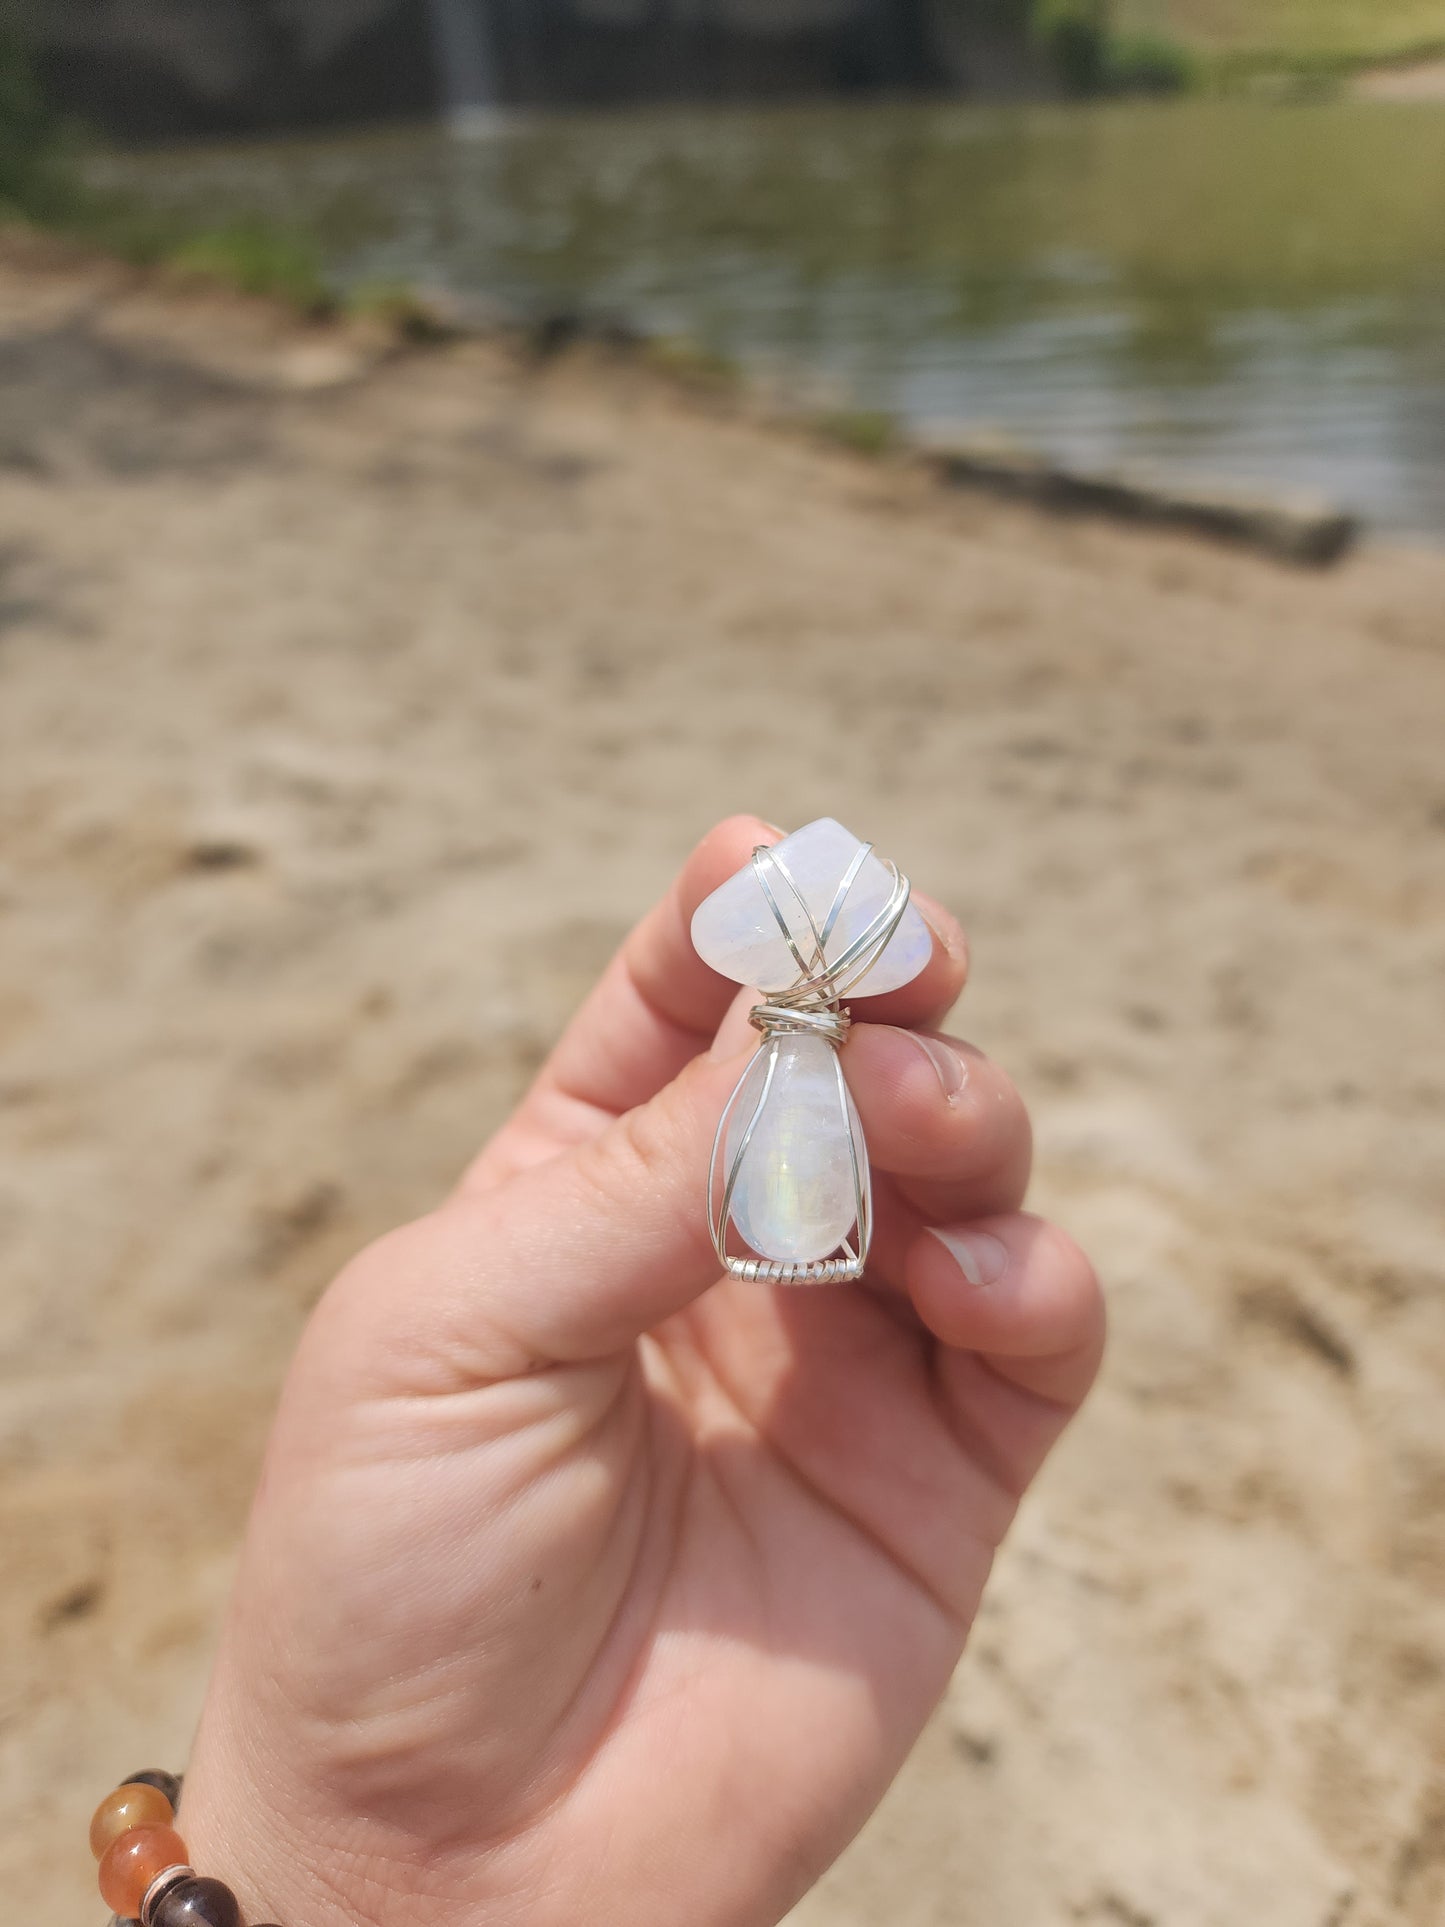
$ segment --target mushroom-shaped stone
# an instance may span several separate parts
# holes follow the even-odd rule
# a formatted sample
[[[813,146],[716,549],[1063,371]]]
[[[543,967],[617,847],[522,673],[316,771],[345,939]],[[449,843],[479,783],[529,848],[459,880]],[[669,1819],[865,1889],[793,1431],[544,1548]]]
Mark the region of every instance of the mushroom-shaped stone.
[[[836,820],[823,817],[774,844],[771,853],[795,888],[772,872],[777,914],[750,861],[716,890],[698,907],[691,925],[692,942],[705,963],[733,981],[771,993],[787,990],[805,974],[778,924],[781,913],[799,953],[811,964],[816,948],[813,925],[821,932],[834,909],[838,893],[864,845]],[[895,886],[892,874],[871,850],[857,869],[826,941],[826,961],[835,964],[885,907]],[[857,986],[857,995],[868,996],[899,988],[914,979],[929,962],[933,937],[918,911],[909,904],[889,941]]]

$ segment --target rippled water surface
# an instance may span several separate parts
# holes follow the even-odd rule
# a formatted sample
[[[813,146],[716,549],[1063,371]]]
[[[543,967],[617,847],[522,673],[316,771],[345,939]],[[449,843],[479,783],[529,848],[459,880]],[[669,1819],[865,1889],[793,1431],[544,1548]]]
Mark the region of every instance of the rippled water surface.
[[[521,122],[466,141],[433,131],[126,161],[151,191],[215,211],[263,207],[316,227],[336,268],[349,282],[416,279],[535,308],[577,305],[690,335],[730,355],[816,372],[864,405],[895,411],[915,423],[997,428],[1081,463],[1143,462],[1242,484],[1309,488],[1348,502],[1388,528],[1445,538],[1445,107],[1350,103],[1295,105],[1199,102],[1015,109],[900,106],[641,114]]]

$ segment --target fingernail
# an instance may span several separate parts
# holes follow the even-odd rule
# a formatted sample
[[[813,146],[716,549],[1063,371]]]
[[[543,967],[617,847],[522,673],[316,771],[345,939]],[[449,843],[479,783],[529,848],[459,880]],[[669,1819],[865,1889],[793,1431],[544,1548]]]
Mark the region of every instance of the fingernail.
[[[1008,1248],[998,1238],[984,1231],[945,1230],[929,1227],[930,1232],[948,1251],[955,1261],[968,1284],[976,1288],[985,1288],[996,1284],[1003,1276],[1009,1264]]]
[[[967,1081],[967,1067],[960,1054],[943,1040],[913,1032],[903,1032],[927,1057],[934,1068],[947,1101],[952,1103]]]
[[[763,819],[758,819],[763,822],[763,827],[771,832],[781,839],[785,838],[788,833],[780,826],[769,822]]]

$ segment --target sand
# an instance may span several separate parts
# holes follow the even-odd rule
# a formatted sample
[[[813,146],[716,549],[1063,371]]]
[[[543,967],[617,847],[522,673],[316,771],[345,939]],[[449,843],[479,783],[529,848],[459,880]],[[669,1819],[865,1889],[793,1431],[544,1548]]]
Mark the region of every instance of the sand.
[[[977,966],[958,1026],[1011,1067],[1037,1110],[1037,1199],[1095,1253],[1112,1298],[1114,1346],[1096,1399],[1026,1505],[951,1695],[869,1832],[798,1912],[800,1927],[1434,1927],[1445,1913],[1445,1301],[1442,1297],[1445,899],[1445,558],[1371,549],[1330,575],[1090,523],[1055,523],[841,453],[588,350],[535,368],[487,342],[379,359],[349,338],[12,247],[0,268],[0,1452],[1,1885],[8,1919],[99,1923],[83,1829],[93,1800],[125,1770],[183,1760],[270,1407],[301,1320],[337,1264],[369,1236],[427,1206],[513,1099],[603,958],[710,820],[741,806],[788,825],[830,811],[871,836],[969,921]]]
[[[1370,69],[1360,75],[1355,84],[1355,92],[1363,98],[1408,104],[1438,103],[1445,100],[1445,58]]]

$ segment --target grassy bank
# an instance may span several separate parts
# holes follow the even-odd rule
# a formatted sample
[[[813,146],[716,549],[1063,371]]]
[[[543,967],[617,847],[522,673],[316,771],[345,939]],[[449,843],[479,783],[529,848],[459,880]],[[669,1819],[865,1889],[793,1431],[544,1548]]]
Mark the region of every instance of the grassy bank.
[[[187,279],[214,281],[244,292],[279,299],[302,313],[325,314],[337,306],[314,241],[303,232],[262,218],[234,218],[213,227],[200,227],[164,213],[135,196],[98,191],[84,178],[82,137],[56,114],[38,85],[22,31],[13,13],[0,12],[0,220],[30,225],[145,266],[161,268]]]
[[[1445,53],[1445,0],[1112,0],[1112,26],[1120,36],[1156,35],[1184,50],[1203,75],[1223,80],[1271,71],[1329,78],[1364,67],[1437,57]]]
[[[1076,93],[1161,92],[1203,87],[1222,91],[1271,77],[1318,85],[1342,80],[1367,69],[1445,59],[1445,0],[1035,0],[1030,19],[1032,32],[1047,48],[1065,84]]]

